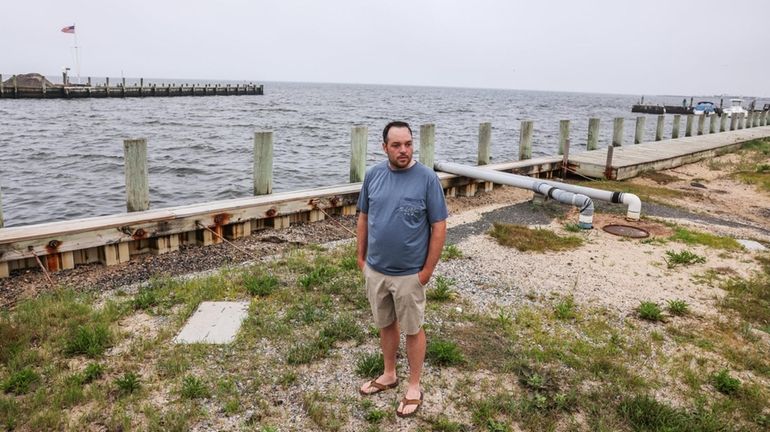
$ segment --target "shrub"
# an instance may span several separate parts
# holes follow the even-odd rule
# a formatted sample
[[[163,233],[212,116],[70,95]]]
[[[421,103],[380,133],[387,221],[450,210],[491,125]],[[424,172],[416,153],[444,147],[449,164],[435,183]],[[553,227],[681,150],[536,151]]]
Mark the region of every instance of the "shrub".
[[[654,302],[646,301],[642,301],[637,310],[640,318],[651,321],[660,321],[662,318],[661,310],[658,304]]]

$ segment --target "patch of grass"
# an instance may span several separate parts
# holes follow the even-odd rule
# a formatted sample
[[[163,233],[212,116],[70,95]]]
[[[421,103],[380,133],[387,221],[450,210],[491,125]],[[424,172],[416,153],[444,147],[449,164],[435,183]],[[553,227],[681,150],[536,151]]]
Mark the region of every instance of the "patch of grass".
[[[712,385],[721,393],[728,395],[733,395],[737,394],[741,387],[741,381],[732,377],[727,369],[723,369],[712,375],[711,380]]]
[[[337,267],[327,264],[321,263],[314,268],[308,273],[299,277],[297,280],[299,285],[305,289],[309,290],[315,287],[319,287],[334,277],[338,271]]]
[[[334,431],[340,430],[344,425],[347,420],[348,411],[337,405],[333,406],[330,403],[331,395],[323,395],[316,391],[303,394],[303,407],[309,418],[319,427],[323,430]]]
[[[459,247],[453,244],[446,244],[443,249],[441,255],[441,260],[449,260],[462,258],[463,256],[462,252]]]
[[[568,296],[557,303],[554,307],[554,314],[557,319],[564,320],[568,320],[576,318],[576,306],[574,302],[574,298],[572,296]]]
[[[426,291],[426,298],[431,301],[443,302],[452,300],[456,297],[456,293],[452,288],[455,284],[454,279],[442,276],[443,275],[437,275],[434,283],[435,287]]]
[[[4,426],[6,430],[14,430],[17,426],[20,409],[18,404],[15,399],[0,396],[0,426]]]
[[[102,323],[91,323],[78,326],[72,330],[66,342],[65,353],[69,355],[85,355],[93,358],[101,355],[111,346],[112,340],[111,334],[107,325]]]
[[[651,397],[644,395],[624,399],[618,407],[618,412],[634,431],[656,431],[660,432],[675,431],[694,432],[698,431],[709,432],[732,430],[729,420],[723,420],[718,416],[703,410],[698,410],[691,412],[681,409],[674,408],[669,405],[660,402]]]
[[[698,196],[694,193],[670,188],[644,185],[632,183],[624,181],[599,180],[598,181],[577,182],[578,185],[601,189],[630,193],[638,196],[643,201],[660,202],[665,202],[665,199],[682,199],[691,196]]]
[[[648,301],[642,301],[638,307],[637,312],[640,318],[650,321],[662,321],[662,312],[658,304],[654,302]]]
[[[154,289],[145,287],[140,289],[134,297],[132,301],[132,305],[135,310],[146,310],[158,305],[158,298],[157,293]]]
[[[377,424],[379,423],[388,416],[388,413],[385,411],[377,409],[371,409],[366,411],[364,415],[364,419],[368,422],[373,424]]]
[[[756,172],[740,172],[735,174],[738,179],[743,183],[757,186],[761,190],[766,191],[770,191],[770,173],[768,165],[760,165],[755,168]]]
[[[691,245],[702,245],[717,249],[732,250],[741,250],[741,246],[734,238],[719,236],[712,234],[674,226],[674,234],[668,239]]]
[[[728,293],[721,303],[722,307],[733,310],[739,313],[742,319],[761,328],[770,327],[770,255],[765,255],[758,258],[763,270],[756,273],[747,279],[735,278],[728,279],[722,286]]]
[[[322,329],[320,334],[321,338],[327,339],[331,343],[338,341],[342,341],[355,340],[361,342],[364,337],[364,333],[356,321],[349,315],[344,315],[329,323]]]
[[[682,180],[679,177],[670,175],[664,172],[653,170],[649,170],[641,173],[639,177],[649,179],[659,184],[667,184]]]
[[[670,314],[677,316],[681,316],[685,315],[689,313],[689,306],[686,301],[677,299],[673,300],[669,300],[667,304],[667,309]]]
[[[256,275],[246,275],[243,280],[243,283],[247,293],[253,296],[258,296],[263,297],[272,294],[279,286],[280,282],[277,277],[270,274]]]
[[[35,384],[40,381],[40,376],[30,368],[25,368],[11,374],[7,380],[3,384],[3,389],[5,393],[11,393],[19,395],[25,394],[31,390]]]
[[[433,363],[440,366],[456,366],[464,363],[465,359],[456,343],[449,341],[439,339],[428,343],[426,351],[426,358]]]
[[[682,251],[678,252],[670,250],[665,252],[666,257],[663,257],[666,263],[668,268],[671,269],[679,265],[690,265],[698,263],[705,263],[706,261],[705,257],[699,255],[687,250]]]
[[[298,378],[297,374],[293,370],[289,370],[282,373],[277,382],[281,385],[285,386],[289,386],[297,382]]]
[[[582,232],[583,230],[578,223],[565,223],[563,226],[566,231],[575,233],[578,232]]]
[[[141,388],[141,384],[138,376],[133,372],[126,372],[121,376],[115,379],[114,383],[120,393],[124,395],[131,394],[135,392]]]
[[[210,395],[210,391],[203,381],[197,377],[191,375],[185,377],[182,382],[182,385],[180,393],[183,399],[195,399],[208,398]]]
[[[550,231],[543,229],[531,229],[526,226],[500,223],[494,222],[492,230],[488,233],[502,245],[515,248],[521,251],[531,251],[538,252],[567,250],[577,248],[583,244],[583,238],[572,236],[560,236]]]
[[[447,418],[443,416],[439,416],[439,417],[433,420],[431,426],[431,432],[464,432],[470,430],[470,427],[457,422],[452,421]]]
[[[300,342],[292,346],[289,350],[286,356],[286,362],[291,365],[306,364],[323,358],[327,356],[332,344],[330,340],[325,338],[318,338],[310,341]]]
[[[384,361],[382,353],[371,353],[369,354],[361,354],[356,360],[355,371],[358,376],[366,378],[376,378],[384,373]]]
[[[99,379],[103,376],[104,370],[104,366],[98,363],[89,363],[86,367],[82,374],[83,382],[84,384],[89,383],[95,381]]]

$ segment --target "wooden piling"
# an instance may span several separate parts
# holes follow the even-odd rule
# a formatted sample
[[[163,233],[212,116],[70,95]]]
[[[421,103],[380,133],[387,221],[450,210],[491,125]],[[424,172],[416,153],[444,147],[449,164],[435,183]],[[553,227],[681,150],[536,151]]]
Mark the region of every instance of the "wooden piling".
[[[704,133],[705,118],[705,114],[702,114],[698,116],[697,136],[698,135],[703,135]]]
[[[590,118],[589,120],[587,141],[586,150],[594,150],[598,148],[598,142],[600,122],[600,118]]]
[[[478,145],[478,156],[477,161],[478,165],[486,165],[490,163],[491,134],[491,123],[487,122],[484,122],[479,124]]]
[[[366,163],[368,136],[368,128],[365,126],[353,126],[351,132],[351,150],[350,165],[349,180],[351,183],[362,182],[364,178],[366,167]]]
[[[144,211],[149,209],[149,187],[147,161],[147,143],[145,139],[138,139],[134,140],[124,140],[125,177],[126,187],[127,212]]]
[[[737,125],[738,115],[734,113],[730,116],[730,131],[732,131],[736,130]]]
[[[665,122],[665,115],[659,115],[657,119],[656,132],[655,141],[660,141],[663,139],[663,135]]]
[[[272,193],[272,179],[273,157],[273,131],[259,131],[254,133],[254,140],[253,189],[254,196]]]
[[[561,120],[560,123],[559,146],[558,150],[558,154],[561,155],[565,153],[565,147],[569,139],[570,129],[570,120]]]
[[[720,124],[719,131],[721,132],[725,132],[727,127],[727,115],[723,113],[720,117]]]
[[[420,126],[420,162],[428,168],[433,169],[435,148],[435,124],[430,123],[428,124],[424,124]]]
[[[12,78],[13,88],[14,98],[18,98],[18,85],[17,76],[15,75],[14,74]]]
[[[45,98],[47,89],[46,86],[46,82],[45,77],[41,82],[41,92],[42,98]]]
[[[636,119],[636,124],[634,140],[634,144],[639,144],[643,142],[644,138],[644,129],[645,125],[646,117],[642,116],[638,116]]]
[[[605,179],[610,180],[612,180],[612,164],[614,149],[615,145],[610,145],[607,150],[607,154],[605,166]]]
[[[718,121],[717,116],[716,114],[712,114],[710,117],[710,124],[709,133],[712,134],[717,132],[717,126],[718,128],[717,119]]]
[[[692,136],[692,131],[694,114],[687,114],[686,121],[685,137],[689,137]]]
[[[613,131],[612,146],[622,146],[623,138],[623,128],[624,118],[620,117],[614,119],[613,124]]]
[[[679,131],[681,119],[681,115],[676,113],[673,117],[672,135],[672,139],[677,139],[679,136]]]
[[[520,135],[519,156],[519,160],[531,159],[532,155],[532,151],[531,144],[532,146],[533,126],[533,121],[522,121],[521,124]]]
[[[744,128],[745,115],[744,113],[740,113],[739,115],[738,113],[737,125],[737,129],[740,130]],[[734,114],[733,114],[734,116],[736,115]]]
[[[562,180],[565,180],[568,172],[569,166],[569,157],[570,141],[571,140],[567,139],[564,144],[564,148],[562,164]]]

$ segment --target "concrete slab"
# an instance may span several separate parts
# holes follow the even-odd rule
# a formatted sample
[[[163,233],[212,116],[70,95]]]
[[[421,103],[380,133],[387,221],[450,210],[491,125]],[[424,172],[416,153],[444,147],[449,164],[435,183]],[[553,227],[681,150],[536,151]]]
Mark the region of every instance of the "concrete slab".
[[[745,248],[750,251],[763,251],[767,249],[764,245],[755,241],[751,240],[738,239],[737,242],[741,244]]]
[[[226,344],[232,342],[248,312],[248,302],[226,302],[202,302],[173,341],[177,343],[193,343]]]

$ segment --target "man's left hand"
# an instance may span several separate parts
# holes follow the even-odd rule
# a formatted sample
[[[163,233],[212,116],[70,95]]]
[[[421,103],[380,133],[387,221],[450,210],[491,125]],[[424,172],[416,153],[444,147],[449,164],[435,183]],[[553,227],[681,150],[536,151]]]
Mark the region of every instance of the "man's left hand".
[[[421,270],[417,275],[418,277],[418,281],[419,281],[421,285],[426,286],[430,280],[432,274],[430,273],[425,270]]]

